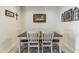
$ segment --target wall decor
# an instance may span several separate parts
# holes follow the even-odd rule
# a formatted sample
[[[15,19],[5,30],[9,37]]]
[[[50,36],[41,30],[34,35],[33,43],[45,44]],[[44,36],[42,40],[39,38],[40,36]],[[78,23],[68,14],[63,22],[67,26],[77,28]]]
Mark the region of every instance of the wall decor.
[[[65,22],[68,22],[73,20],[73,10],[71,9],[69,10],[65,12],[64,11]]]
[[[46,22],[46,14],[33,14],[33,22],[37,23],[35,22],[40,23]]]
[[[64,22],[65,21],[64,14],[63,12],[61,16],[61,21]]]
[[[15,15],[16,17],[16,21],[18,18],[18,13],[16,13]]]
[[[5,16],[14,17],[14,13],[8,10],[5,10]]]
[[[75,21],[79,20],[79,10],[76,6],[74,9],[74,21]]]

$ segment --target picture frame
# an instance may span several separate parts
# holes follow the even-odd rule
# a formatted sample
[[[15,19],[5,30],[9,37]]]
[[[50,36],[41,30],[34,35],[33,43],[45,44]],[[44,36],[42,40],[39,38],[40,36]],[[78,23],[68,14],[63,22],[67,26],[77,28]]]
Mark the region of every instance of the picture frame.
[[[61,17],[61,21],[64,22],[65,22],[65,20],[64,13],[62,13]]]
[[[8,10],[5,10],[5,16],[14,17],[14,13]]]
[[[33,22],[36,23],[45,23],[46,21],[46,14],[33,14]]]
[[[75,7],[74,10],[74,21],[78,21],[79,19],[79,8],[77,7]]]
[[[64,21],[67,22],[74,20],[73,19],[73,10],[71,9],[65,12],[64,13],[64,19],[65,17]]]

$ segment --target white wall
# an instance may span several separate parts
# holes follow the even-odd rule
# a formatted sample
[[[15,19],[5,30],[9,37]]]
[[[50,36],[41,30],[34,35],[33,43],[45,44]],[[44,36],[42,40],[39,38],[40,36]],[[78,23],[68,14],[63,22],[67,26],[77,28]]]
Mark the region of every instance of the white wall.
[[[49,7],[45,6],[47,7],[43,6],[45,7],[41,6],[31,6],[29,7],[28,5],[27,7],[23,7],[22,10],[22,19],[24,19],[24,21],[25,25],[24,23],[26,31],[33,31],[31,30],[36,31],[42,31],[40,30],[45,31],[56,31],[55,26],[56,28],[58,17],[57,12],[58,14],[58,8],[57,7],[53,7],[47,6]],[[34,23],[33,20],[33,14],[46,14],[46,23]]]
[[[16,43],[17,42],[16,37],[18,33],[19,35],[19,31],[21,31],[21,26],[19,25],[21,25],[20,21],[21,23],[20,18],[20,7],[14,7],[8,6],[10,7],[6,6],[2,6],[1,8],[0,6],[0,52],[9,52],[9,50],[13,48],[13,47]],[[15,13],[17,12],[19,16],[18,15],[18,20],[16,20],[15,16],[14,18],[6,16],[5,15],[5,9],[9,10]]]
[[[66,52],[79,52],[79,45],[78,47],[79,43],[79,21],[65,22],[61,22],[61,14],[66,11],[70,9],[76,7],[74,6],[75,7],[71,6],[64,6],[63,8],[63,5],[60,9],[59,14],[59,21],[58,19],[59,22],[57,27],[58,31],[64,35],[63,42],[62,40],[63,44],[63,48],[65,51]]]

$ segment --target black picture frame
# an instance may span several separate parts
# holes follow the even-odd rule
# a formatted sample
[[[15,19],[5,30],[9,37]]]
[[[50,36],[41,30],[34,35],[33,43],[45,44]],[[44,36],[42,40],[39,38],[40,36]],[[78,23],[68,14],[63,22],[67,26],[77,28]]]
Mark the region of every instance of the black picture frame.
[[[14,17],[14,13],[8,10],[5,10],[5,16]]]
[[[64,22],[65,22],[65,20],[64,13],[62,13],[61,17],[61,21]]]
[[[79,8],[77,7],[75,7],[74,10],[74,21],[78,21],[79,19]]]
[[[73,10],[71,9],[65,12],[64,13],[64,19],[65,17],[64,22],[68,22],[73,21]]]
[[[36,23],[45,23],[46,21],[46,14],[33,14],[33,22]]]

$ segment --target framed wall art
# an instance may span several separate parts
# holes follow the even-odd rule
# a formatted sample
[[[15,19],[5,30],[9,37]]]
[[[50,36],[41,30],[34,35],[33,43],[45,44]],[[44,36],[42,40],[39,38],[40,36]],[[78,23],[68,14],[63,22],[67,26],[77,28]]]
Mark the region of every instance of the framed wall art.
[[[8,10],[5,10],[5,16],[14,17],[14,13]]]
[[[38,23],[42,23],[46,22],[46,14],[33,14],[33,22]]]
[[[74,21],[75,21],[79,20],[79,10],[76,6],[74,9]]]
[[[71,9],[65,12],[64,13],[64,19],[65,17],[64,21],[67,22],[74,20],[73,19],[73,10]]]
[[[65,21],[64,14],[63,12],[61,16],[61,21],[64,22]]]

